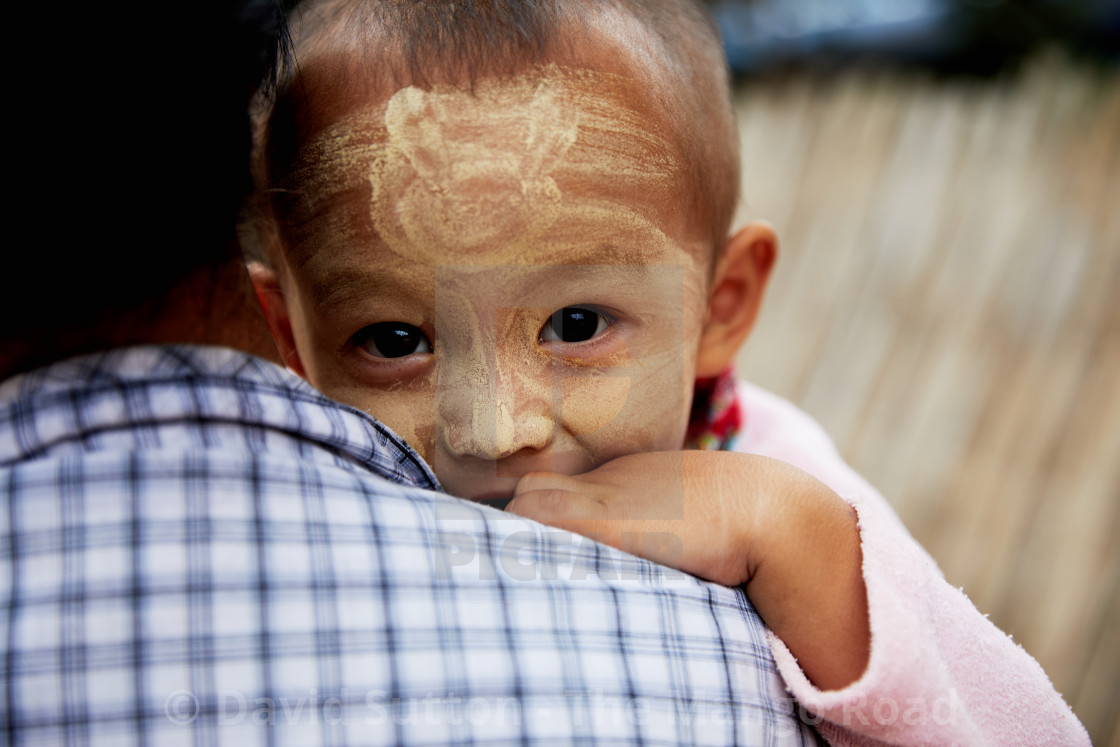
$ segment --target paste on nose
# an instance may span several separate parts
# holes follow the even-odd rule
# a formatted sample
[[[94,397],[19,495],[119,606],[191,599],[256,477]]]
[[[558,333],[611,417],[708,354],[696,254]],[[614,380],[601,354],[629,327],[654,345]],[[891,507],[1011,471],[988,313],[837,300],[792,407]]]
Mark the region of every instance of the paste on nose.
[[[548,438],[551,427],[548,420],[536,414],[529,414],[519,419],[515,418],[512,408],[504,402],[498,401],[494,410],[494,458],[498,459],[508,457],[523,448],[543,448],[548,442]]]
[[[512,386],[500,384],[475,400],[472,416],[473,435],[478,439],[484,439],[485,443],[478,443],[480,453],[495,459],[505,458],[524,448],[542,449],[551,441],[552,423],[550,405],[533,392],[523,377],[516,377],[521,380]]]
[[[552,422],[547,411],[547,403],[528,398],[524,401],[510,402],[508,397],[500,397],[494,385],[478,388],[460,385],[451,389],[440,408],[446,443],[453,453],[484,459],[503,459],[524,448],[543,449],[550,443],[552,431]],[[469,411],[462,399],[470,397]]]

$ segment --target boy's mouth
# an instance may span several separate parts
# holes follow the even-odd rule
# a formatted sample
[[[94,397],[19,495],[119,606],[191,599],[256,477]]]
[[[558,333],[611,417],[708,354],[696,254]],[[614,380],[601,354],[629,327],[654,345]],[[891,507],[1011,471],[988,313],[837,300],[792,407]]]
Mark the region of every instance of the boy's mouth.
[[[477,459],[452,459],[441,460],[442,452],[436,452],[435,471],[445,489],[450,495],[503,510],[512,501],[521,478],[529,472],[543,472],[570,475],[581,474],[597,466],[586,454],[576,449],[552,449],[537,453],[526,449],[509,458],[493,461]]]
[[[470,500],[504,511],[506,507],[511,501],[514,496],[507,494],[486,494],[470,498]]]

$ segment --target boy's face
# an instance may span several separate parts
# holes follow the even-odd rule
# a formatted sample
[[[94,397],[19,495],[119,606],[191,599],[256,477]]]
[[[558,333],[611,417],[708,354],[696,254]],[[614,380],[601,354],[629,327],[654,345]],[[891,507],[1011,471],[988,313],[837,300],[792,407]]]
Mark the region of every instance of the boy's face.
[[[396,430],[429,461],[450,493],[477,499],[509,497],[518,478],[529,471],[580,472],[622,454],[682,447],[705,311],[711,246],[692,216],[681,157],[635,83],[622,77],[546,66],[517,77],[479,81],[472,92],[460,87],[404,88],[377,106],[358,110],[306,143],[296,177],[302,197],[299,215],[284,228],[285,258],[277,265],[296,356],[288,362],[327,395],[363,409]]]

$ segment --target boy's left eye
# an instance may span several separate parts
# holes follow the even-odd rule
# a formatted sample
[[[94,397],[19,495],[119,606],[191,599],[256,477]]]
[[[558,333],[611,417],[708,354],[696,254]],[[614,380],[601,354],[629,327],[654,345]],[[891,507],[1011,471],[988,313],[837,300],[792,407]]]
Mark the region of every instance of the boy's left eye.
[[[554,342],[577,343],[592,339],[605,332],[610,325],[610,321],[604,314],[585,307],[566,307],[553,313],[542,329],[539,339],[543,342]]]
[[[356,345],[374,357],[379,358],[398,358],[418,353],[432,353],[431,345],[426,336],[415,326],[400,322],[383,322],[367,326],[357,333],[353,339]]]

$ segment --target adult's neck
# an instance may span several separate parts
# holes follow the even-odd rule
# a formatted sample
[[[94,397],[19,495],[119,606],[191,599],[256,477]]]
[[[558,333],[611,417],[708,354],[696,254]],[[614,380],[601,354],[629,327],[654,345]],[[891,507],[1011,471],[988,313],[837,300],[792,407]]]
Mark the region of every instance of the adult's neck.
[[[189,274],[167,292],[134,308],[84,317],[76,309],[74,325],[63,329],[44,330],[15,339],[5,339],[0,346],[0,379],[78,355],[129,346],[168,344],[199,344],[233,348],[280,363],[280,359],[244,266],[238,259],[223,266],[201,268]]]

